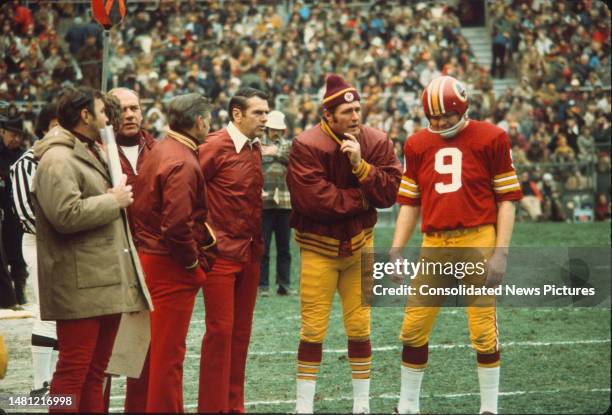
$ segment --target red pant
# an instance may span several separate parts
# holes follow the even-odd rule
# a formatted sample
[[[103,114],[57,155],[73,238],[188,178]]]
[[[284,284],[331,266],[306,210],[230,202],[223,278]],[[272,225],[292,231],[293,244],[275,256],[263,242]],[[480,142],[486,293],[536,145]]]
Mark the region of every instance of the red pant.
[[[148,390],[149,374],[149,362],[150,350],[148,350],[140,378],[133,378],[127,377],[126,382],[126,395],[124,407],[124,413],[144,413],[146,410]]]
[[[256,299],[259,280],[260,262],[256,261],[240,264],[219,257],[215,262],[203,287],[205,307],[206,330],[202,343],[202,355],[200,365],[200,374],[198,412],[244,412],[244,380],[246,360],[251,330],[252,317]]]
[[[151,340],[148,363],[148,383],[146,388],[133,384],[126,397],[126,407],[143,401],[141,396],[130,396],[130,392],[147,393],[146,412],[183,412],[183,365],[186,349],[186,338],[192,314],[195,298],[206,277],[200,267],[193,271],[187,271],[168,256],[139,253],[147,284],[152,297],[154,310],[151,314]],[[141,382],[147,377],[147,372],[144,368]]]
[[[76,412],[80,413],[95,412],[99,413],[104,411],[103,389],[104,373],[110,358],[120,320],[120,314],[109,315],[83,319],[57,321],[57,334],[59,346],[59,356],[56,368],[51,384],[50,395],[72,395],[75,404],[72,410],[64,407],[50,408],[50,412]]]

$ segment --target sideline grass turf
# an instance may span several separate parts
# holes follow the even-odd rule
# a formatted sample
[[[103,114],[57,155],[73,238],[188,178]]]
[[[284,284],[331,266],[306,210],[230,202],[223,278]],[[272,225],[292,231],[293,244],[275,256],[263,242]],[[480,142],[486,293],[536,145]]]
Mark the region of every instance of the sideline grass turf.
[[[500,413],[584,414],[605,412],[610,405],[610,308],[499,308],[498,313],[502,353]],[[299,296],[281,297],[272,295],[266,298],[258,298],[247,370],[246,399],[249,412],[293,412],[295,397],[295,352],[299,339]],[[423,413],[478,413],[479,400],[474,351],[470,348],[466,316],[462,309],[448,308],[441,311],[431,337],[430,363],[423,381],[421,409]],[[372,312],[372,344],[374,349],[371,394],[371,410],[376,413],[390,413],[396,404],[399,391],[401,346],[398,336],[403,316],[402,308],[375,308]],[[339,301],[335,301],[330,320],[330,329],[323,348],[333,352],[325,352],[318,384],[315,406],[315,412],[348,413],[352,409],[350,369],[345,353],[337,352],[346,348]],[[513,246],[597,246],[610,247],[610,222],[588,224],[520,223],[515,226]],[[31,386],[31,366],[29,344],[31,320],[0,321],[0,332],[4,333],[12,356],[6,380],[0,381],[0,393],[27,393]],[[204,329],[203,299],[199,295],[189,331],[184,377],[184,391],[186,412],[196,412],[200,345]],[[123,407],[124,379],[114,379],[111,406],[116,412]],[[376,245],[388,246],[394,228],[377,228]],[[292,241],[293,265],[292,280],[296,289],[299,266],[299,252]],[[415,247],[421,239],[418,233],[410,244]]]

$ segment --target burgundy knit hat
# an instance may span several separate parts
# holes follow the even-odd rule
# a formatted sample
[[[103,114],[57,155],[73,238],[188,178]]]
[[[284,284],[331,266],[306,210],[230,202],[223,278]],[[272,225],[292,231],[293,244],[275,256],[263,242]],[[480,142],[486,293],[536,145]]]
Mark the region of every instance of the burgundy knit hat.
[[[323,99],[322,104],[325,109],[329,110],[341,104],[360,100],[357,90],[345,82],[343,78],[335,74],[329,74],[326,79],[326,91]]]

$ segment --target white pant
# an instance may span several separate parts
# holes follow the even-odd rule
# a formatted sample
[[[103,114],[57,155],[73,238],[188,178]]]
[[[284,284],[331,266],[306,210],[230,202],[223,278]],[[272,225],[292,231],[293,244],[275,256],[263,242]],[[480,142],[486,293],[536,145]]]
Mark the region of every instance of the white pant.
[[[35,315],[35,319],[33,327],[32,334],[55,339],[57,338],[56,331],[56,325],[55,321],[44,321],[40,320],[39,293],[38,284],[37,259],[36,236],[29,233],[24,233],[22,243],[22,253],[27,266],[27,269],[34,293],[35,299],[35,305],[34,309]]]

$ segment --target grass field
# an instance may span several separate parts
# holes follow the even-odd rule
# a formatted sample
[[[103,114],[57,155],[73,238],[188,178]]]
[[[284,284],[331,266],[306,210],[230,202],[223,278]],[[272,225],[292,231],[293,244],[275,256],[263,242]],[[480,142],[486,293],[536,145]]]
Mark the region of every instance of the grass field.
[[[498,313],[502,352],[502,367],[500,413],[584,414],[606,412],[610,405],[610,308],[499,308]],[[295,353],[299,338],[299,296],[258,298],[247,370],[246,400],[248,412],[293,412],[295,395]],[[469,344],[467,321],[464,311],[458,308],[446,308],[441,311],[431,337],[429,366],[423,382],[421,410],[425,413],[478,413],[479,397],[474,352]],[[398,337],[404,309],[387,307],[372,309],[372,330],[373,362],[371,396],[371,410],[376,413],[390,413],[396,404],[399,391],[401,346]],[[315,408],[316,412],[347,413],[352,409],[350,370],[346,355],[346,339],[343,332],[339,302],[335,303],[331,318],[317,390]],[[610,222],[593,224],[516,224],[513,246],[534,247],[547,246],[610,247]],[[0,332],[4,333],[10,349],[11,361],[7,378],[0,382],[0,392],[23,393],[29,391],[31,382],[29,348],[29,321],[25,320],[0,321]],[[184,375],[185,410],[195,412],[197,397],[200,344],[204,329],[203,301],[199,297],[190,327]],[[122,411],[124,391],[124,379],[113,381],[112,412]],[[388,246],[393,228],[379,228],[376,233],[377,246]],[[294,245],[293,278],[296,283],[300,258]],[[420,236],[410,243],[418,244]]]

